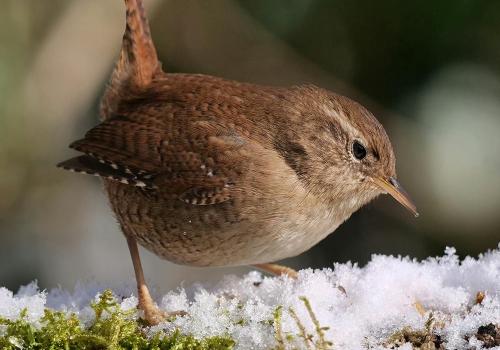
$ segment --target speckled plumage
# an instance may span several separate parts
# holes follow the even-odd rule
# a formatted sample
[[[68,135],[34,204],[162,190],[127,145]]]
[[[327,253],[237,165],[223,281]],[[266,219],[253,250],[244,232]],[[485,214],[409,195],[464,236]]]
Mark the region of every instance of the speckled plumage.
[[[136,241],[162,258],[178,263],[197,266],[219,266],[256,264],[270,272],[295,275],[293,270],[275,265],[263,264],[302,253],[332,232],[356,210],[381,193],[388,192],[415,213],[415,208],[395,178],[395,159],[391,144],[383,128],[371,113],[354,101],[311,85],[282,88],[241,83],[205,75],[164,73],[160,67],[141,0],[125,0],[127,23],[120,57],[101,103],[101,122],[70,146],[81,154],[60,164],[63,168],[102,177],[113,210],[127,239],[138,283],[139,303],[149,323],[158,323],[164,316],[154,305],[146,286]]]
[[[160,256],[177,263],[201,266],[237,265],[262,263],[299,254],[312,246],[332,232],[359,207],[381,192],[376,186],[359,184],[351,188],[337,179],[347,172],[345,159],[338,159],[338,147],[349,147],[350,137],[336,116],[341,115],[354,127],[357,118],[365,118],[363,126],[385,135],[382,144],[375,138],[371,149],[383,157],[380,161],[390,172],[394,172],[393,154],[382,127],[363,107],[345,98],[312,86],[286,88],[273,88],[234,82],[203,75],[171,74],[159,73],[146,91],[132,93],[119,103],[111,116],[87,133],[84,139],[74,142],[71,147],[94,158],[104,160],[109,172],[118,174],[114,180],[104,177],[112,207],[124,230],[136,237],[139,243]],[[345,140],[339,146],[338,141],[342,134]],[[126,178],[130,179],[128,185],[119,180]],[[346,115],[346,101],[350,104]]]

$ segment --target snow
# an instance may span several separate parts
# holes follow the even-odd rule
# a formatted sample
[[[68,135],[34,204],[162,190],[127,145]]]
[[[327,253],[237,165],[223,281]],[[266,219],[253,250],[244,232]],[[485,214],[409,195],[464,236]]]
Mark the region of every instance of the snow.
[[[172,291],[157,300],[161,308],[168,311],[185,310],[187,315],[151,328],[149,332],[153,333],[160,329],[170,332],[177,328],[184,333],[200,338],[217,335],[228,335],[236,341],[238,349],[266,349],[276,346],[276,328],[273,324],[277,308],[281,306],[281,332],[288,347],[305,348],[304,340],[299,336],[300,328],[293,316],[294,312],[308,334],[313,335],[313,341],[319,340],[315,324],[301,296],[307,299],[321,327],[327,327],[323,338],[334,343],[335,349],[383,349],[389,338],[406,327],[413,330],[425,330],[432,318],[432,332],[439,335],[446,349],[481,348],[482,344],[475,336],[479,327],[491,324],[500,325],[500,247],[474,258],[468,257],[460,261],[453,248],[447,248],[443,256],[419,261],[405,257],[374,255],[368,264],[361,268],[352,263],[336,264],[330,269],[300,271],[297,281],[284,277],[268,277],[254,271],[242,277],[228,276],[212,287],[197,285]],[[25,307],[28,311],[28,319],[36,325],[46,307],[75,312],[86,325],[92,321],[93,313],[88,304],[106,287],[95,283],[78,284],[72,292],[56,289],[46,292],[38,290],[36,281],[14,293],[4,288],[0,288],[0,317],[15,319]],[[134,286],[124,286],[114,291],[119,297],[123,309],[134,308],[137,303]],[[485,298],[478,304],[477,292],[484,292]],[[412,349],[411,344],[403,344],[399,349]]]

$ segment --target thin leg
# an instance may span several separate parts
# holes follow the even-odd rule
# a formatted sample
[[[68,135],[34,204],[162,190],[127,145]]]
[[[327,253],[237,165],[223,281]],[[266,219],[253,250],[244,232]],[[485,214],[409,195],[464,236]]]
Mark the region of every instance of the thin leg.
[[[255,267],[259,269],[274,275],[286,275],[293,279],[297,279],[298,275],[297,271],[291,268],[282,265],[269,263],[265,263],[267,264],[258,264],[252,265]]]
[[[138,293],[138,308],[144,311],[144,317],[147,323],[151,325],[155,325],[165,320],[168,314],[158,309],[153,300],[146,284],[144,276],[137,243],[135,239],[127,235],[127,241],[131,256],[134,268],[137,283]]]

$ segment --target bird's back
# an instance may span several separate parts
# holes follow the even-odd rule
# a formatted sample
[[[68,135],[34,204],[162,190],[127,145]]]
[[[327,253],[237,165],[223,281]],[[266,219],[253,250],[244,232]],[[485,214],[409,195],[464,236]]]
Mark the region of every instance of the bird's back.
[[[118,104],[115,113],[87,133],[84,138],[73,143],[71,147],[84,154],[60,164],[66,169],[94,174],[104,178],[112,207],[125,232],[134,235],[140,243],[164,258],[180,263],[195,265],[229,265],[264,262],[277,253],[271,252],[273,236],[284,235],[280,226],[296,207],[295,198],[304,199],[304,191],[295,175],[275,149],[276,134],[282,131],[263,128],[258,124],[278,125],[266,122],[265,118],[276,118],[270,106],[281,103],[285,89],[264,88],[202,75],[165,74],[140,94],[131,93]],[[270,108],[270,114],[263,114],[255,108]],[[262,103],[255,107],[255,98]]]

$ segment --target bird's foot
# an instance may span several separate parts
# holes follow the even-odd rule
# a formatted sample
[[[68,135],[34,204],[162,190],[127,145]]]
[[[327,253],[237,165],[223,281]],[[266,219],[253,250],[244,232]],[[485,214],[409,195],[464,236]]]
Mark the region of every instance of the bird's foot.
[[[167,312],[159,309],[154,302],[152,298],[146,285],[141,285],[138,290],[139,292],[139,298],[138,309],[143,311],[143,318],[147,325],[152,326],[169,320],[177,316],[183,316],[187,314],[186,312],[182,311]]]
[[[278,276],[285,275],[291,278],[292,279],[297,279],[298,277],[298,272],[295,270],[289,267],[277,264],[274,264],[269,263],[265,264],[260,264],[252,265],[259,269],[268,273]],[[343,286],[337,284],[337,288],[342,294],[347,295],[347,291],[346,290]]]
[[[150,307],[139,306],[137,307],[143,311],[143,319],[147,325],[151,326],[156,325],[168,319],[169,314],[166,312],[161,310],[157,307],[153,305],[154,306]]]
[[[139,305],[138,308],[143,311],[143,319],[148,326],[152,326],[157,325],[163,322],[171,320],[178,316],[184,316],[188,314],[184,311],[178,311],[168,312],[161,310],[155,305],[150,305],[146,306],[142,305]]]
[[[297,279],[298,275],[297,271],[289,267],[277,264],[265,263],[267,264],[259,264],[253,265],[257,268],[261,270],[277,276],[285,275],[293,279]]]

